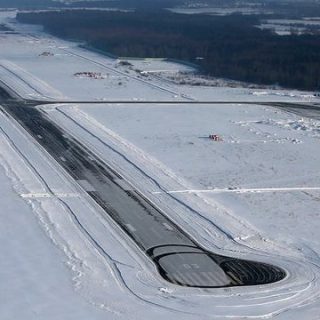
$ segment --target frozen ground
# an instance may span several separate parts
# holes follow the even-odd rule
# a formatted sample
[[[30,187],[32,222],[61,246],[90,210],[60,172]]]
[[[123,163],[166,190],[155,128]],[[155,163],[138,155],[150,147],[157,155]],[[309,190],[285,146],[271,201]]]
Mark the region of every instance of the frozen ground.
[[[178,287],[164,281],[151,263],[126,236],[82,191],[34,141],[11,119],[0,112],[0,160],[1,212],[1,247],[3,255],[0,277],[5,289],[1,291],[0,313],[3,319],[162,319],[295,319],[315,320],[320,314],[319,285],[319,207],[320,191],[318,166],[320,154],[318,150],[320,125],[317,121],[300,117],[269,107],[243,104],[193,105],[125,104],[120,101],[187,101],[191,99],[213,101],[257,101],[320,102],[310,93],[287,90],[263,90],[240,88],[178,86],[152,75],[152,71],[186,71],[185,67],[161,61],[131,62],[135,67],[120,65],[118,61],[78,48],[76,44],[56,39],[45,34],[37,27],[18,25],[8,12],[0,14],[0,19],[17,30],[16,34],[0,33],[0,79],[24,97],[48,100],[105,100],[119,102],[99,105],[87,104],[83,105],[59,103],[40,107],[51,118],[85,144],[141,190],[205,247],[216,252],[271,262],[286,269],[289,276],[280,283],[259,287],[204,290]],[[101,79],[74,76],[79,72],[92,72],[102,75]],[[218,134],[223,141],[215,142],[207,138],[209,134]],[[218,224],[231,238],[215,228]],[[140,75],[135,68],[146,72],[147,76]],[[188,210],[180,203],[184,203],[194,210]],[[152,179],[165,189],[165,194]]]

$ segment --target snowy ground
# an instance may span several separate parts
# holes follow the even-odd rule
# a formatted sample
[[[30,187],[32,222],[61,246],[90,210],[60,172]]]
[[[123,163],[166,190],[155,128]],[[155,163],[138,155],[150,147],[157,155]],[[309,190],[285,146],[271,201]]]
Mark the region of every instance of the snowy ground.
[[[320,312],[319,291],[320,268],[319,203],[320,198],[319,157],[320,122],[303,118],[266,106],[242,104],[193,105],[161,104],[125,104],[120,101],[191,101],[257,101],[320,102],[313,94],[289,90],[179,86],[152,75],[152,71],[185,72],[187,67],[162,61],[130,61],[133,66],[119,65],[119,61],[80,48],[74,43],[59,40],[43,33],[39,28],[20,25],[6,12],[0,15],[0,20],[17,30],[16,34],[0,33],[0,79],[24,97],[50,100],[105,100],[119,102],[96,105],[58,104],[41,107],[50,117],[110,164],[166,212],[205,247],[216,252],[270,262],[285,268],[289,276],[279,283],[260,287],[203,290],[178,287],[164,281],[158,274],[153,265],[113,222],[106,216],[35,142],[13,121],[0,112],[0,177],[2,210],[0,214],[2,254],[0,278],[6,289],[1,293],[0,314],[3,319],[153,319],[267,319],[317,319]],[[98,79],[74,76],[79,72],[94,72],[103,76]],[[207,138],[209,134],[218,134],[223,141],[215,142]],[[162,192],[154,180],[169,192]],[[134,69],[147,72],[145,77]],[[192,210],[188,210],[181,203],[188,205]]]
[[[320,255],[320,238],[316,236],[320,226],[320,213],[318,209],[320,193],[319,174],[319,154],[316,152],[320,137],[320,122],[301,118],[272,108],[250,105],[200,105],[192,106],[178,105],[159,106],[155,105],[139,106],[117,105],[101,105],[103,106],[60,107],[58,108],[80,122],[91,131],[97,132],[104,140],[103,131],[111,130],[141,150],[152,159],[156,159],[189,184],[177,190],[173,189],[168,191],[182,191],[178,194],[196,194],[220,203],[232,213],[257,226],[266,237],[279,240],[282,236],[285,242],[289,241],[297,246],[308,247]],[[224,141],[215,142],[207,138],[211,133],[219,135]],[[131,151],[128,146],[127,154]],[[63,120],[60,114],[59,121]]]
[[[303,19],[292,20],[288,19],[268,19],[263,21],[258,27],[262,29],[269,29],[273,30],[279,35],[289,35],[293,32],[300,34],[303,34],[308,32],[312,32],[314,33],[319,32],[320,28],[320,18],[305,18]]]
[[[286,258],[306,263],[304,267],[319,264],[319,237],[317,236],[319,215],[318,208],[320,189],[318,182],[318,155],[314,154],[319,138],[319,122],[300,118],[269,107],[249,105],[199,105],[193,106],[179,105],[105,105],[96,106],[90,105],[78,106],[62,105],[42,107],[51,118],[77,137],[108,162],[147,195],[155,203],[170,212],[170,216],[201,243],[210,250],[247,254],[253,254],[257,250],[264,254],[258,258],[267,261],[273,258],[277,263]],[[165,190],[197,211],[196,215],[186,210],[178,205],[150,181],[150,177],[156,179]],[[231,243],[211,225],[210,221],[222,227],[236,241]],[[222,136],[223,142],[216,142],[206,139],[210,132]],[[130,163],[131,161],[144,170],[145,174],[137,171]],[[297,167],[302,169],[293,176],[291,172],[297,172]]]
[[[205,7],[183,8],[177,8],[169,9],[170,11],[183,14],[204,14],[202,13],[213,15],[224,16],[234,14],[252,15],[257,14],[257,15],[264,14],[270,14],[274,13],[270,10],[267,10],[263,8],[255,7],[249,7],[251,6],[246,7],[224,8],[204,6]]]
[[[1,220],[0,228],[1,232],[1,258],[0,276],[2,284],[0,311],[2,320],[17,319],[55,319],[59,318],[68,319],[106,319],[103,311],[87,304],[79,295],[75,293],[69,270],[65,264],[66,259],[63,253],[52,244],[45,231],[40,228],[39,222],[33,211],[12,189],[12,183],[6,176],[3,168],[1,167],[0,177],[1,181],[1,195],[0,199],[2,208],[0,212]]]

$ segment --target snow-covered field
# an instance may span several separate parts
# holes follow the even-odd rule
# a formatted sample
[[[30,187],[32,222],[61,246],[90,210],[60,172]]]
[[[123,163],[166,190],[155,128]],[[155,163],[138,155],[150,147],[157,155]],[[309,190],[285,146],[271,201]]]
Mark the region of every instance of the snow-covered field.
[[[271,14],[274,12],[273,11],[262,8],[251,6],[245,7],[223,8],[215,7],[203,6],[205,7],[183,8],[177,8],[169,9],[170,11],[183,14],[204,14],[202,13],[213,15],[223,16],[235,14],[252,15],[256,14],[258,15],[263,14],[268,15],[266,14]]]
[[[289,247],[305,249],[307,257],[318,258],[310,253],[320,254],[320,239],[317,235],[320,225],[319,198],[320,194],[318,152],[316,152],[320,137],[320,122],[309,119],[303,119],[272,108],[252,105],[222,105],[142,105],[59,106],[52,114],[58,123],[62,122],[67,115],[105,141],[106,133],[124,138],[123,147],[126,153],[137,152],[133,147],[137,147],[145,159],[140,156],[141,166],[146,162],[160,161],[163,170],[171,171],[173,177],[181,183],[179,188],[167,186],[168,191],[176,194],[197,196],[224,209],[230,214],[255,226],[254,236],[257,232],[264,237],[279,241],[283,240]],[[208,139],[209,134],[218,134],[223,141],[218,142]],[[82,132],[75,128],[78,138],[84,139]],[[155,171],[159,166],[158,162],[154,162]],[[71,123],[67,122],[66,127],[72,128]],[[89,143],[94,144],[99,142],[93,140]],[[247,234],[246,242],[251,241]],[[99,147],[100,153],[104,150]],[[241,236],[236,233],[234,237]]]
[[[263,20],[261,24],[258,27],[262,29],[270,29],[275,31],[279,35],[289,35],[292,33],[305,34],[303,33],[312,32],[317,33],[320,29],[320,18],[305,18],[303,19],[298,19],[294,20],[290,19],[271,19]]]
[[[289,90],[182,86],[153,75],[153,71],[162,72],[187,72],[186,67],[160,60],[130,60],[131,66],[80,48],[74,43],[60,40],[43,33],[40,28],[15,24],[14,13],[0,14],[0,20],[16,30],[16,34],[0,33],[0,80],[26,98],[48,100],[48,105],[40,107],[51,118],[115,168],[205,247],[216,252],[270,262],[288,270],[287,278],[276,284],[249,288],[201,289],[183,288],[166,282],[158,274],[154,266],[135,245],[102,211],[14,121],[0,111],[0,122],[1,250],[2,254],[0,276],[5,290],[1,290],[0,319],[126,319],[257,319],[318,319],[320,312],[320,218],[319,150],[320,122],[258,104],[265,101],[320,102],[312,93]],[[222,104],[129,104],[125,101],[220,101]],[[49,103],[62,100],[117,101],[103,104]],[[208,140],[209,134],[218,134],[222,141]],[[233,100],[234,104],[222,103]]]

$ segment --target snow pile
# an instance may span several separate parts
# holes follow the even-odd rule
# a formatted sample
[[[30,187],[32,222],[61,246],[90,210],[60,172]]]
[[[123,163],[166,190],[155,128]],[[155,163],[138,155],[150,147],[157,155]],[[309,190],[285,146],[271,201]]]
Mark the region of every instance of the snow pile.
[[[267,96],[274,95],[280,97],[290,97],[295,98],[312,99],[316,96],[315,95],[314,93],[304,93],[294,90],[277,90],[273,91],[256,91],[252,92],[252,95],[257,96]]]
[[[83,72],[78,72],[74,74],[75,77],[84,78],[88,78],[92,79],[101,80],[106,78],[106,76],[99,72],[94,72],[87,71]]]
[[[320,122],[312,119],[302,118],[303,119],[293,120],[275,120],[271,119],[259,121],[255,122],[258,124],[273,126],[276,126],[280,128],[285,128],[289,130],[293,129],[291,130],[303,131],[314,137],[320,137]]]

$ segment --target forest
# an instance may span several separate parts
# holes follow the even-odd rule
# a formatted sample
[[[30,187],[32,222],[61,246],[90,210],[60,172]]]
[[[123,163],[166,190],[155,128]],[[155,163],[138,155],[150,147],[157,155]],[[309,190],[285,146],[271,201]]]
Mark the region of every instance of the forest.
[[[93,0],[64,1],[52,0],[0,0],[0,8],[13,8],[24,9],[28,10],[32,9],[67,8],[117,8],[130,9],[135,8],[154,9],[152,10],[171,7],[184,4],[184,0]]]
[[[320,86],[320,35],[312,34],[280,36],[268,30],[261,30],[255,27],[263,17],[236,14],[227,16],[189,15],[176,14],[165,10],[152,11],[148,10],[138,10],[130,12],[116,12],[81,10],[74,11],[68,10],[56,12],[38,12],[20,13],[16,16],[20,22],[43,25],[46,31],[63,38],[84,41],[87,45],[105,52],[124,57],[161,57],[178,59],[198,64],[203,72],[208,75],[261,84],[272,85],[308,90],[318,90]]]

